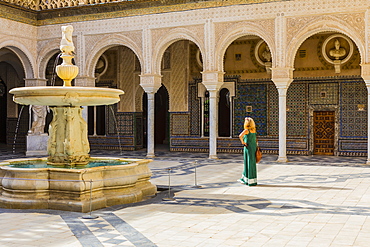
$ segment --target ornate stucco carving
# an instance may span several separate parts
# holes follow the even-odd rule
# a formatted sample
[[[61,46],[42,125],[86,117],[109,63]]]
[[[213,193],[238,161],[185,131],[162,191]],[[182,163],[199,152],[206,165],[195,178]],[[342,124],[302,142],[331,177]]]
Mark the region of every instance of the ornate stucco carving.
[[[245,21],[226,23],[219,23],[215,24],[216,53],[215,59],[219,59],[216,61],[218,70],[223,70],[223,57],[227,48],[232,42],[238,38],[248,35],[254,35],[258,36],[264,40],[269,46],[274,57],[275,46],[274,37],[275,33],[274,26],[274,19],[264,19],[262,20],[249,21]]]
[[[160,69],[160,65],[164,51],[173,43],[179,40],[189,40],[193,42],[198,46],[200,50],[204,51],[204,29],[203,25],[195,25],[193,26],[187,27],[169,28],[155,29],[151,31],[152,37],[151,41],[153,45],[153,58],[152,62],[154,62],[152,68],[158,73]],[[150,62],[149,60],[145,62]]]
[[[339,32],[347,35],[355,42],[358,47],[361,55],[363,52],[363,44],[365,44],[365,28],[364,13],[355,13],[351,14],[344,14],[330,15],[316,16],[294,17],[287,18],[287,29],[286,36],[287,58],[290,58],[289,63],[292,64],[296,50],[301,44],[306,39],[310,36],[320,32],[331,31]]]

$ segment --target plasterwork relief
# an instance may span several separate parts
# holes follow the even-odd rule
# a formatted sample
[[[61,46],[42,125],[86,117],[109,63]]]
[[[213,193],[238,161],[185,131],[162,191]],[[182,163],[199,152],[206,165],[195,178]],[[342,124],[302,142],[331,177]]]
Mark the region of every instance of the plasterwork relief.
[[[137,44],[132,40],[125,36],[118,34],[101,34],[99,35],[91,35],[85,36],[85,47],[86,61],[85,65],[87,68],[87,74],[90,75],[93,73],[95,64],[98,58],[99,52],[102,52],[103,49],[107,49],[113,46],[118,46],[122,45],[127,47],[136,52],[140,58],[141,52],[139,45],[141,48],[141,42]],[[136,35],[133,36],[137,38]]]
[[[346,34],[350,34],[356,37],[362,44],[356,44],[359,48],[364,47],[365,41],[365,34],[364,32],[365,28],[364,13],[356,13],[354,14],[344,14],[332,16],[327,15],[321,16],[297,17],[287,18],[287,32],[286,47],[290,47],[290,52],[297,52],[292,50],[293,47],[297,47],[301,44],[296,44],[296,42],[303,42],[302,37],[308,33],[315,34],[313,30],[317,30],[316,34],[321,31],[337,31],[342,30],[342,33]],[[288,54],[287,59],[293,59],[295,54]],[[350,32],[350,30],[355,30],[355,32]]]
[[[139,85],[139,80],[135,78],[135,108],[135,112],[142,112],[143,109],[142,108],[143,96],[144,92],[143,88]],[[136,81],[138,82],[136,85]]]
[[[141,52],[142,48],[142,32],[140,31],[132,31],[123,33],[122,34],[134,42],[134,44],[138,47]]]
[[[215,62],[219,64],[218,68],[223,68],[223,59],[222,59],[228,46],[236,39],[243,36],[248,35],[254,35],[258,36],[263,39],[268,43],[273,55],[275,49],[274,34],[275,36],[274,23],[274,19],[269,19],[267,20],[245,21],[240,22],[224,23],[219,23],[215,24],[216,54],[219,55],[214,57],[219,60]]]
[[[163,53],[168,47],[172,43],[178,40],[189,40],[195,43],[199,48],[204,50],[204,25],[195,25],[193,26],[189,26],[185,28],[169,28],[157,29],[151,30],[152,37],[153,51],[153,55],[156,57],[153,57],[153,61],[156,61],[152,68],[158,69],[160,65],[162,58]]]
[[[121,83],[117,86],[126,93],[121,97],[121,101],[119,103],[119,110],[125,112],[134,112],[135,107],[134,105],[135,87],[135,83],[134,78],[135,74],[133,73],[134,69],[134,62],[135,56],[131,50],[127,48],[121,48],[120,46],[117,60],[119,64],[118,83]]]
[[[188,84],[187,75],[188,69],[188,64],[189,58],[188,60],[189,48],[188,41],[180,41],[173,44],[171,54],[172,52],[171,73],[171,84],[170,88],[167,88],[169,93],[170,99],[169,111],[173,112],[188,111],[187,88]]]

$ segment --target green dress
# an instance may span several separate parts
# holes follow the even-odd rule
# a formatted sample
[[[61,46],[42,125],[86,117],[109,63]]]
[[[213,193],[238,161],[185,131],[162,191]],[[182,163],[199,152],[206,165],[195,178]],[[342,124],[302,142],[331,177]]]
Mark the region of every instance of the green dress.
[[[246,143],[247,143],[247,147],[244,146],[244,170],[242,176],[242,177],[239,181],[245,184],[250,186],[254,186],[257,185],[257,174],[256,161],[256,157],[255,155],[257,146],[256,139],[256,133],[253,133],[249,132],[248,134],[243,136],[245,144]]]

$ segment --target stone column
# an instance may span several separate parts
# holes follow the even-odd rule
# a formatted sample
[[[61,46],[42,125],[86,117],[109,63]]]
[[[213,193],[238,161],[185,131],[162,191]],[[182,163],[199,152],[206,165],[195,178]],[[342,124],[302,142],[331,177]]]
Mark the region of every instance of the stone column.
[[[47,144],[49,137],[47,133],[44,133],[43,129],[45,124],[46,119],[45,119],[47,108],[46,106],[28,106],[30,115],[29,120],[29,129],[26,138],[26,156],[47,155]],[[40,86],[47,86],[47,79],[39,78],[25,78],[25,87]],[[38,111],[42,115],[38,116],[32,116],[36,113],[32,110],[33,107],[38,108],[42,108],[45,112]],[[37,129],[37,131],[33,131],[32,126],[40,125]],[[35,119],[35,123],[33,123],[34,121]]]
[[[156,74],[144,74],[140,75],[140,85],[142,86],[144,90],[147,94],[148,102],[147,108],[148,113],[147,120],[147,158],[151,158],[155,157],[154,146],[155,139],[154,138],[154,124],[155,118],[154,120],[155,106],[155,94],[160,87],[161,85],[161,77],[163,76]]]
[[[366,165],[370,165],[370,64],[361,64],[361,75],[365,82],[367,88],[368,94],[368,102],[367,106],[368,114],[367,118],[368,117],[367,121],[368,125],[368,130],[367,149],[367,158]]]
[[[209,146],[209,159],[217,159],[217,138],[218,132],[217,134],[218,126],[218,109],[217,98],[219,90],[223,83],[224,72],[216,71],[206,71],[202,73],[202,77],[203,81],[202,82],[205,86],[209,92],[210,98],[209,113],[210,117],[210,121]]]
[[[288,161],[286,153],[286,98],[287,88],[278,88],[279,96],[279,151],[278,162],[286,162]]]
[[[293,68],[272,68],[272,80],[275,84],[278,90],[279,94],[279,154],[277,162],[286,162],[288,161],[286,153],[286,136],[287,138],[286,131],[286,100],[287,90],[290,84],[293,80]]]

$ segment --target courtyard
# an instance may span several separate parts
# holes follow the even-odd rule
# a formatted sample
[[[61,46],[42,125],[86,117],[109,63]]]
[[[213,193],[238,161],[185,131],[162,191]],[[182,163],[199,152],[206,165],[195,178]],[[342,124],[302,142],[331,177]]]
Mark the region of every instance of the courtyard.
[[[258,187],[249,187],[238,183],[242,168],[242,154],[219,154],[219,160],[207,159],[207,153],[187,153],[158,151],[150,166],[153,173],[152,182],[158,186],[158,193],[155,197],[145,201],[129,205],[119,205],[91,212],[95,219],[83,219],[87,214],[72,212],[49,210],[34,210],[0,209],[0,220],[2,227],[0,234],[0,246],[85,246],[217,246],[368,246],[370,239],[370,167],[365,165],[366,158],[322,156],[288,156],[289,163],[277,163],[277,155],[265,155],[258,166]],[[145,158],[145,150],[132,152],[109,152],[110,156]],[[2,159],[22,157],[22,153],[14,154],[10,151],[2,149]],[[105,156],[107,152],[92,151],[92,156]]]

